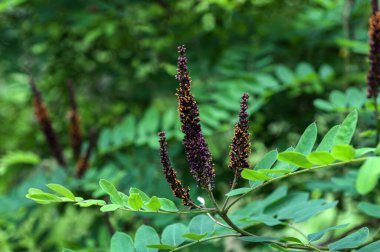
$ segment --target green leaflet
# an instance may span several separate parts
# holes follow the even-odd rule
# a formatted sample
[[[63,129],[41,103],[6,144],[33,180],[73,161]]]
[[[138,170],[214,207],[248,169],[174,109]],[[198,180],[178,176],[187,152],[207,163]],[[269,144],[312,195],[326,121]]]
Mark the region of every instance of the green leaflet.
[[[335,136],[333,143],[333,145],[349,144],[350,143],[355,131],[358,118],[358,113],[355,109],[346,117],[340,126]]]
[[[128,235],[124,233],[120,232],[117,232],[112,236],[111,241],[111,245],[110,252],[135,252],[132,238]]]
[[[308,161],[305,155],[302,155],[304,154],[293,151],[286,151],[288,152],[283,152],[279,154],[278,159],[280,161],[298,166],[299,167],[305,168],[309,168],[313,166],[313,164]]]
[[[359,252],[380,252],[380,240],[373,242],[368,245],[363,247],[356,251]]]
[[[148,248],[147,245],[155,244],[159,244],[160,240],[158,235],[154,228],[151,227],[146,225],[142,225],[137,229],[134,242],[135,246],[137,252],[156,252],[159,250],[155,248]]]
[[[128,199],[128,206],[135,210],[137,210],[141,209],[143,205],[143,201],[140,195],[141,194],[136,193],[132,193],[132,195],[131,193]]]
[[[347,161],[354,159],[355,155],[355,150],[352,146],[344,144],[340,145],[338,145],[334,146],[331,153],[334,158],[338,160]]]
[[[102,206],[100,209],[100,211],[105,212],[109,212],[114,211],[121,208],[121,205],[115,204],[109,204]]]
[[[369,230],[367,227],[363,227],[357,231],[335,242],[328,245],[329,250],[338,250],[351,248],[355,248],[364,242],[367,238],[369,234]]]
[[[319,165],[327,165],[332,163],[336,160],[335,159],[329,152],[323,151],[317,151],[311,153],[307,156],[307,160],[314,164]]]
[[[185,233],[187,234],[183,234],[182,236],[191,240],[199,241],[200,240],[208,235],[208,233],[201,234],[191,233]]]
[[[149,210],[153,211],[157,211],[161,208],[161,204],[159,200],[156,196],[154,196],[143,206]]]
[[[205,215],[200,215],[196,216],[190,221],[189,226],[189,231],[193,233],[200,234],[208,233],[210,235],[212,234],[214,230],[215,224],[210,218]]]
[[[360,202],[358,206],[359,209],[364,213],[368,215],[376,218],[380,218],[380,206],[378,205],[372,204],[368,202]]]
[[[339,129],[340,125],[335,125],[337,126],[332,127],[326,134],[323,138],[321,142],[317,148],[316,151],[329,151],[332,149],[334,142],[335,137]]]
[[[112,183],[104,179],[99,180],[99,184],[103,191],[105,192],[109,195],[112,202],[112,203],[116,204],[123,205],[123,200],[122,198],[115,187]]]
[[[327,228],[315,233],[309,234],[307,237],[309,241],[309,242],[313,242],[318,240],[320,239],[327,233],[334,230],[344,228],[348,226],[350,224],[344,224],[340,225]]]
[[[377,183],[377,181],[380,175],[380,157],[372,157],[365,161],[363,165],[360,167],[357,178],[356,183],[356,190],[361,194],[366,194],[373,190],[375,187]]]
[[[161,236],[161,240],[162,244],[164,244],[174,246],[178,246],[182,244],[185,240],[186,239],[182,236],[187,233],[188,233],[188,229],[184,224],[180,223],[176,223],[168,226],[164,229]]]
[[[47,188],[48,187],[52,190],[65,197],[73,201],[75,201],[75,196],[70,190],[63,186],[59,184],[47,184]]]
[[[296,147],[295,148],[295,152],[297,152],[301,153],[305,155],[309,154],[311,152],[316,141],[317,135],[317,127],[315,122],[314,122],[307,127],[304,132],[300,138],[298,143]]]
[[[250,169],[243,169],[241,176],[245,179],[253,181],[263,181],[271,179],[272,177],[269,176],[262,173],[261,172]]]

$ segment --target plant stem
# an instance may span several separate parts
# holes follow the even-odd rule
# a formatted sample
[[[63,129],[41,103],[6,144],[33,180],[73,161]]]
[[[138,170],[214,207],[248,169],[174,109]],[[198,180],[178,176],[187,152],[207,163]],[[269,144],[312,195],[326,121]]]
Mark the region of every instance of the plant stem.
[[[238,172],[235,172],[234,178],[232,183],[231,186],[230,191],[232,191],[235,187],[237,183],[238,177],[239,176]],[[224,212],[229,200],[230,196],[227,196],[223,204],[222,208],[222,212]]]
[[[279,177],[277,177],[267,181],[260,185],[241,195],[234,200],[229,206],[225,208],[225,211],[227,211],[235,204],[250,193],[258,190],[276,181],[284,179],[298,174],[305,173],[307,172],[316,170],[330,167],[341,166],[353,163],[362,162],[366,160],[371,157],[364,157],[362,158],[355,159],[353,160],[340,162],[332,164],[326,165],[316,166],[311,168],[307,168],[292,172]]]
[[[376,140],[375,145],[376,147],[379,142],[380,140],[380,118],[379,111],[378,107],[377,96],[374,96],[374,113],[376,124]]]
[[[226,235],[222,235],[210,237],[202,239],[201,240],[192,242],[176,248],[170,251],[178,251],[185,248],[192,246],[196,244],[199,244],[208,241],[216,239],[219,239],[229,237],[238,237],[242,235],[240,234],[224,234]]]

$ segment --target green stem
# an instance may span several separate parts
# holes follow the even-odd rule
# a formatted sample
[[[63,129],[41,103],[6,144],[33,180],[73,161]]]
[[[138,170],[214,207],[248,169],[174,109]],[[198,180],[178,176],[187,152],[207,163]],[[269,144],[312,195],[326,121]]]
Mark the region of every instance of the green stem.
[[[379,111],[378,107],[377,96],[374,96],[374,113],[376,124],[376,141],[375,145],[376,147],[379,142],[380,140],[380,118]]]
[[[353,160],[340,162],[332,164],[326,165],[317,166],[310,168],[303,169],[289,173],[286,174],[282,176],[277,177],[267,181],[260,185],[250,190],[236,198],[229,206],[224,209],[227,213],[229,209],[235,204],[250,193],[258,190],[276,181],[280,180],[296,175],[304,173],[311,171],[315,171],[316,170],[330,167],[341,166],[353,163],[362,162],[366,160],[371,157],[365,157],[356,159]]]
[[[237,171],[236,170],[234,177],[230,190],[231,192],[234,189],[237,183],[237,180],[239,175]],[[224,212],[230,198],[230,196],[227,196],[225,200],[222,208],[222,212]]]
[[[165,211],[142,211],[134,210],[126,208],[118,208],[121,210],[129,212],[141,213],[145,213],[162,214],[177,214],[175,215],[182,214],[193,214],[212,213],[217,211],[215,209],[211,209],[200,211],[179,211],[175,212]]]
[[[202,239],[198,241],[192,242],[176,248],[170,251],[178,251],[185,248],[198,244],[209,241],[211,240],[224,238],[229,237],[238,237],[242,235],[240,234],[224,234],[226,235],[222,235],[210,237]]]

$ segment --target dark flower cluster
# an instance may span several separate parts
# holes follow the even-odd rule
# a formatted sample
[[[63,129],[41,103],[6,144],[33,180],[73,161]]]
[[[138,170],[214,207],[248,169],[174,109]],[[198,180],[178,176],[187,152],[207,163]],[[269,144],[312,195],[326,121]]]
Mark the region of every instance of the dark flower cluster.
[[[186,49],[183,45],[178,48],[179,55],[177,73],[176,77],[179,82],[179,87],[176,94],[178,99],[178,111],[182,127],[181,128],[184,135],[183,143],[186,155],[190,168],[190,172],[195,179],[198,186],[209,191],[213,189],[214,185],[215,173],[211,155],[201,129],[199,114],[199,109],[194,97],[191,92],[191,80],[187,66]],[[241,170],[249,167],[248,158],[250,151],[250,139],[248,115],[247,114],[249,94],[243,94],[240,105],[239,120],[234,129],[234,136],[230,148],[230,161],[229,168],[235,172],[234,184],[236,183],[236,179],[240,176]],[[161,162],[164,170],[164,175],[172,190],[175,196],[182,199],[184,205],[197,207],[190,198],[189,193],[189,189],[184,189],[181,183],[177,178],[174,170],[171,165],[168,154],[165,133],[161,132],[159,136]]]
[[[185,136],[183,142],[187,159],[189,163],[191,173],[200,187],[211,190],[214,186],[214,176],[215,178],[214,166],[212,162],[212,158],[203,134],[201,128],[199,116],[199,109],[194,97],[191,92],[191,80],[187,65],[187,59],[185,54],[186,49],[183,45],[177,48],[179,53],[178,61],[178,65],[176,78],[180,82],[177,90],[178,104],[178,111],[182,125],[181,129]]]
[[[376,97],[378,96],[380,80],[380,13],[378,10],[378,4],[377,0],[372,0],[372,14],[369,20],[369,36],[370,50],[369,54],[370,68],[368,72],[367,78],[368,88],[368,97]]]
[[[230,161],[229,168],[232,169],[238,176],[243,168],[249,168],[248,158],[250,153],[250,134],[248,131],[249,127],[249,123],[248,118],[249,116],[247,112],[249,95],[245,93],[242,97],[240,105],[239,119],[238,123],[234,126],[234,135],[230,147],[230,151],[229,155],[230,157]]]
[[[49,117],[48,112],[43,102],[42,97],[40,92],[37,88],[35,83],[32,77],[29,82],[32,92],[34,100],[34,109],[36,117],[40,125],[42,131],[45,137],[47,143],[53,155],[57,161],[61,166],[65,167],[66,164],[62,153],[62,149],[59,143],[56,135],[53,129],[51,121]]]
[[[163,167],[164,175],[172,190],[174,195],[178,198],[182,199],[183,203],[183,205],[188,206],[193,206],[195,205],[191,199],[189,193],[190,189],[185,189],[177,178],[176,173],[174,169],[171,164],[169,156],[167,149],[167,145],[165,132],[161,132],[157,135],[159,135],[160,150],[160,154],[161,162]]]
[[[67,81],[67,86],[69,95],[70,109],[68,115],[70,123],[70,128],[69,126],[71,144],[74,158],[77,159],[79,158],[81,150],[82,139],[82,135],[80,127],[80,118],[78,112],[77,105],[75,97],[75,94],[72,81],[68,80],[70,81]]]

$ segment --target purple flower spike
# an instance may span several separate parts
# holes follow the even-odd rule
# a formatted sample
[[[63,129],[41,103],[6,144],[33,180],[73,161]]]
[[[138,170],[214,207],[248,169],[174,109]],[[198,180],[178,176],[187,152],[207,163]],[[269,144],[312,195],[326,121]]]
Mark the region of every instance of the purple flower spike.
[[[234,135],[230,147],[230,151],[229,155],[230,157],[230,161],[229,168],[233,170],[239,176],[243,168],[249,168],[249,164],[248,159],[250,152],[250,134],[248,131],[249,127],[249,123],[248,118],[249,116],[247,112],[248,106],[248,101],[249,95],[245,93],[242,97],[240,105],[239,119],[238,123],[234,126]]]
[[[189,193],[190,189],[185,189],[177,178],[176,173],[172,166],[170,161],[169,156],[167,149],[167,145],[165,132],[161,132],[157,135],[159,135],[160,150],[160,154],[161,162],[163,167],[164,175],[166,179],[169,184],[174,195],[178,198],[182,199],[183,205],[188,206],[195,206],[195,205],[191,199]]]
[[[209,150],[203,134],[201,128],[199,116],[199,109],[194,97],[191,92],[191,80],[187,65],[187,59],[185,53],[187,49],[183,46],[179,46],[178,49],[179,54],[178,61],[178,65],[176,79],[180,82],[177,90],[178,104],[178,111],[182,125],[181,129],[184,134],[183,144],[185,149],[186,156],[190,167],[190,172],[200,187],[210,190],[214,187],[215,172],[211,154]]]
[[[368,72],[367,78],[368,90],[368,97],[372,97],[377,98],[379,90],[380,80],[380,13],[378,10],[378,5],[377,0],[372,0],[372,14],[369,20],[369,32],[370,50],[369,54],[370,68]]]

